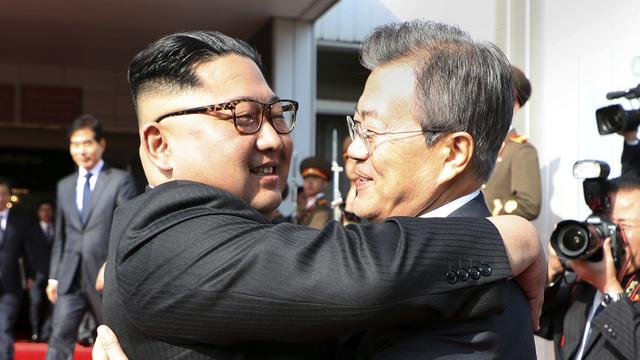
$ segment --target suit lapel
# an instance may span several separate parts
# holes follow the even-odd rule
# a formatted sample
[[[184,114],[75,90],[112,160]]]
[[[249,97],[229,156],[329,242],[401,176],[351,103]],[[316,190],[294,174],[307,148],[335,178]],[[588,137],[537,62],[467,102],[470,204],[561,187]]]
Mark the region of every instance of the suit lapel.
[[[69,215],[68,217],[65,217],[65,221],[72,222],[77,229],[82,227],[81,215],[78,210],[78,206],[76,202],[77,195],[76,190],[77,181],[79,174],[77,170],[73,175],[68,177],[64,182],[61,187],[62,196],[58,198],[63,198],[66,204],[63,207]]]
[[[13,226],[12,225],[12,212],[10,209],[7,217],[5,229],[0,235],[0,248],[1,250],[3,246],[6,242],[6,238],[7,240],[11,235]]]
[[[86,217],[84,224],[88,223],[94,209],[100,201],[101,196],[103,195],[108,184],[110,175],[112,170],[105,164],[100,172],[94,189],[91,193],[90,201],[89,206],[89,211]]]

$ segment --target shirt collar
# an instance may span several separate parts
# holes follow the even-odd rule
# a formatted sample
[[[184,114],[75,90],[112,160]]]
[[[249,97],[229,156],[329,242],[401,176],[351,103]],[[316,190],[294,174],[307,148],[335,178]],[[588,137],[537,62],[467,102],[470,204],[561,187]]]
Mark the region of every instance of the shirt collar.
[[[98,176],[100,173],[104,165],[104,162],[101,158],[98,163],[90,170],[88,171],[83,167],[79,167],[79,178],[84,178],[87,173],[91,171],[92,176]]]
[[[479,195],[480,191],[479,188],[471,193],[463,196],[456,199],[433,210],[419,216],[419,217],[423,218],[436,217],[448,217],[452,213],[472,200]]]

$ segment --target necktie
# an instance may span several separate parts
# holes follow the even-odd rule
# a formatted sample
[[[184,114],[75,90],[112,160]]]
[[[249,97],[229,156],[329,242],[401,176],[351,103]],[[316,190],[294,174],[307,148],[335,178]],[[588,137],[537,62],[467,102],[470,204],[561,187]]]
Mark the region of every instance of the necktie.
[[[82,218],[83,222],[85,221],[89,211],[89,205],[91,193],[90,183],[90,179],[92,175],[89,171],[85,176],[86,180],[85,181],[83,192],[82,205]]]
[[[45,234],[48,241],[51,242],[52,239],[53,241],[53,229],[51,224],[47,224],[46,227],[46,234]]]

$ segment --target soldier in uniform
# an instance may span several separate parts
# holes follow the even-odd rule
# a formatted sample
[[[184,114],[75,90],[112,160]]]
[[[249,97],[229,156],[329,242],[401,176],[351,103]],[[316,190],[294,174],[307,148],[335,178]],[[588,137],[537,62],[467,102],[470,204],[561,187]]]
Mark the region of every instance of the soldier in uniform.
[[[526,137],[517,133],[514,127],[512,126],[500,150],[495,168],[489,180],[484,186],[483,191],[487,204],[493,215],[511,214],[521,216],[529,220],[537,219],[541,205],[541,186],[538,156],[535,147],[528,142]],[[531,93],[531,86],[529,81],[520,69],[512,66],[512,77],[516,93],[514,105],[514,113],[520,109],[527,101]]]
[[[333,212],[329,202],[325,197],[324,193],[328,187],[331,171],[331,166],[327,161],[318,157],[310,157],[305,159],[301,162],[300,169],[303,179],[303,191],[306,198],[306,204],[300,216],[300,224],[320,229],[332,219]]]

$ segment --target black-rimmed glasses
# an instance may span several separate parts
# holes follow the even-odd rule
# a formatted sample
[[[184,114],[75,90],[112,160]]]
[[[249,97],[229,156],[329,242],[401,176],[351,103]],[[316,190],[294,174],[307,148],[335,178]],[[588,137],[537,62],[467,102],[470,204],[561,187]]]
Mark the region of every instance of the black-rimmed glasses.
[[[399,131],[374,131],[363,127],[360,122],[354,120],[351,116],[347,115],[346,118],[347,120],[349,133],[352,140],[355,141],[357,137],[363,141],[366,147],[369,154],[374,150],[374,143],[373,138],[377,136],[399,134],[422,133],[430,132],[433,133],[440,133],[445,131],[442,129],[423,129]]]
[[[232,120],[235,128],[239,134],[253,134],[258,132],[261,128],[263,119],[266,115],[269,122],[277,133],[282,134],[287,134],[291,132],[295,125],[295,120],[298,107],[298,101],[282,99],[276,100],[270,103],[263,103],[255,100],[245,99],[239,99],[224,103],[210,105],[173,112],[159,117],[155,122],[159,122],[166,118],[171,117],[192,114],[204,114],[209,115],[221,120]]]

